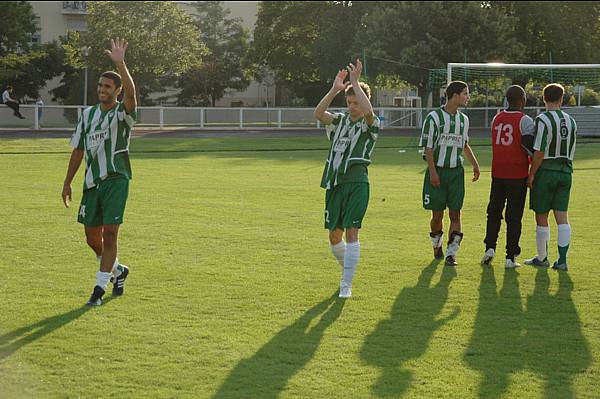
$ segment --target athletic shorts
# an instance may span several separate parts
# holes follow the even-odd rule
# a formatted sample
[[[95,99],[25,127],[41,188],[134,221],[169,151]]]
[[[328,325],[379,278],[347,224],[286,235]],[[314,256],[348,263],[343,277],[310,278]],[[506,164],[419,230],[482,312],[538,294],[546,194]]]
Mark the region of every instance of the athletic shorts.
[[[123,176],[119,175],[115,177],[110,177],[105,180],[101,181],[94,187],[85,191],[82,198],[78,216],[78,222],[90,227],[95,227],[103,225],[118,224],[122,224],[128,196],[129,179]]]
[[[324,219],[324,227],[329,230],[353,228],[361,228],[362,222],[368,206],[369,198],[369,183],[362,182],[358,183],[344,183],[326,191]]]
[[[530,208],[537,213],[546,213],[552,210],[567,212],[568,208],[570,196],[570,191],[572,183],[572,174],[553,170],[541,169],[536,172],[533,186],[530,192]]]
[[[437,172],[440,177],[440,187],[435,188],[431,185],[429,169],[425,172],[422,197],[423,205],[424,209],[435,211],[442,211],[447,208],[450,210],[462,210],[465,193],[464,180],[464,168],[461,166],[453,168],[436,167]]]

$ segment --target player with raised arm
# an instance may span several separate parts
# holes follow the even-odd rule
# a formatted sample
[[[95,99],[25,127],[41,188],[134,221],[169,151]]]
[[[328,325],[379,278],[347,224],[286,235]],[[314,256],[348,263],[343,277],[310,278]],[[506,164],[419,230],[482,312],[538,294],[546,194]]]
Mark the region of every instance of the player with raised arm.
[[[532,118],[524,114],[523,110],[526,103],[526,95],[522,86],[514,85],[508,88],[506,94],[507,108],[495,116],[492,122],[492,179],[489,203],[487,209],[487,224],[485,241],[486,250],[481,264],[489,265],[494,257],[504,208],[506,203],[505,217],[507,226],[505,268],[513,268],[521,266],[515,259],[521,252],[519,244],[522,226],[522,219],[527,191],[527,178],[529,170],[528,148],[530,149],[533,142],[534,123]]]
[[[109,281],[113,281],[113,296],[123,295],[124,282],[129,273],[129,268],[119,264],[117,257],[119,227],[123,222],[129,187],[129,181],[132,175],[129,157],[129,142],[132,128],[136,119],[136,93],[134,83],[125,63],[125,54],[128,44],[125,39],[111,40],[111,50],[106,50],[107,54],[115,64],[119,73],[109,71],[102,74],[98,82],[97,89],[99,104],[85,109],[81,115],[70,143],[73,148],[62,192],[63,202],[67,208],[72,198],[71,183],[85,155],[86,165],[83,194],[77,220],[84,225],[87,243],[95,253],[100,263],[100,269],[96,274],[96,283],[87,305],[100,306]],[[123,102],[118,102],[117,98],[123,89]]]
[[[535,150],[528,178],[528,185],[530,189],[530,208],[536,213],[536,233],[537,255],[531,259],[524,261],[529,265],[544,267],[548,267],[548,243],[550,236],[550,230],[548,222],[549,211],[553,210],[558,229],[558,259],[552,267],[556,270],[568,270],[567,259],[571,236],[571,228],[568,218],[568,208],[572,183],[573,163],[576,145],[577,126],[574,119],[565,112],[560,109],[563,101],[564,89],[560,84],[553,83],[547,85],[543,90],[543,97],[547,110],[535,118],[535,139],[533,149]]]
[[[342,268],[342,277],[340,283],[340,298],[349,298],[352,294],[352,283],[360,257],[359,231],[369,202],[369,183],[367,166],[371,163],[371,156],[378,136],[380,123],[378,117],[374,114],[370,100],[370,87],[359,80],[362,70],[362,63],[358,59],[355,64],[350,64],[347,69],[339,70],[331,89],[315,108],[314,116],[326,126],[327,137],[331,142],[320,186],[326,190],[325,201],[325,228],[329,230],[329,239],[332,252]],[[326,110],[340,91],[345,91],[347,108],[347,113],[331,113]],[[349,83],[344,81],[349,74]],[[342,239],[345,232],[345,241]]]
[[[463,160],[463,153],[473,166],[473,182],[478,180],[480,175],[479,165],[468,143],[469,118],[458,109],[467,105],[469,98],[469,89],[466,83],[459,81],[451,81],[446,88],[447,101],[444,106],[431,112],[427,116],[423,125],[420,146],[424,148],[424,157],[427,162],[428,166],[424,179],[422,198],[424,208],[432,211],[430,238],[433,244],[434,258],[443,260],[443,227],[444,209],[449,208],[450,224],[445,264],[449,266],[457,266],[456,256],[463,238],[461,222],[461,211],[465,194]]]

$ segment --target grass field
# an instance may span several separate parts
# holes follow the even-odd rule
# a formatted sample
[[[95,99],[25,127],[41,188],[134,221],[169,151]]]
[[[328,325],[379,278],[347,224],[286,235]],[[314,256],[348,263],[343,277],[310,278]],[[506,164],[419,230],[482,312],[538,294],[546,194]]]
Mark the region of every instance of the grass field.
[[[81,172],[74,183],[75,203],[69,210],[61,205],[60,194],[69,154],[67,139],[0,140],[0,272],[0,398],[142,397],[147,398],[359,398],[382,397],[441,398],[597,398],[600,379],[600,289],[597,227],[600,223],[600,144],[592,143],[578,145],[570,212],[573,235],[568,274],[525,267],[506,273],[500,258],[491,268],[481,268],[486,207],[490,183],[490,146],[474,146],[483,170],[481,182],[467,184],[463,228],[465,236],[456,271],[432,262],[428,225],[429,217],[420,202],[424,165],[410,139],[382,135],[370,169],[371,201],[361,234],[361,259],[351,299],[343,301],[336,298],[340,270],[330,252],[322,220],[324,192],[319,186],[326,149],[325,139],[134,139],[131,146],[134,173],[125,222],[121,231],[120,259],[131,268],[125,295],[94,309],[83,306],[94,284],[97,265],[84,240],[82,227],[75,222],[82,178]],[[524,257],[535,254],[533,213],[525,211],[522,244]],[[556,225],[552,222],[551,261],[556,257]],[[503,225],[499,248],[505,245]]]

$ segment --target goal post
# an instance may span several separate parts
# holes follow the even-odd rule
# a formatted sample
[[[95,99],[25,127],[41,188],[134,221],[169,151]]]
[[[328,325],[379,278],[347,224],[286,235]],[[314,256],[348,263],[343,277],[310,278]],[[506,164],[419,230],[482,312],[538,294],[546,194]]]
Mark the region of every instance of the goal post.
[[[522,70],[539,69],[552,71],[553,70],[559,70],[596,69],[600,74],[600,64],[515,64],[493,63],[447,63],[447,84],[453,80],[452,76],[453,72],[456,68],[469,69],[485,69],[500,70],[504,69],[513,70]]]

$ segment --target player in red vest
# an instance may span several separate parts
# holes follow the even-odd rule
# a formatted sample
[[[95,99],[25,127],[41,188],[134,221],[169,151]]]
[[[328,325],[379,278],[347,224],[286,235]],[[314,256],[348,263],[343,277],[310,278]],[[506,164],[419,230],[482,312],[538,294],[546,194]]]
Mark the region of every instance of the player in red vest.
[[[501,224],[503,211],[506,203],[505,217],[507,226],[506,255],[505,268],[514,268],[521,265],[514,260],[520,253],[519,240],[521,235],[522,219],[527,191],[527,180],[529,169],[529,161],[528,152],[530,155],[534,134],[534,121],[522,112],[526,103],[525,90],[520,86],[514,85],[507,88],[506,97],[509,107],[495,116],[492,123],[492,145],[493,149],[492,170],[492,183],[489,203],[487,209],[487,225],[485,241],[486,251],[481,264],[489,265],[495,255],[496,245]]]

